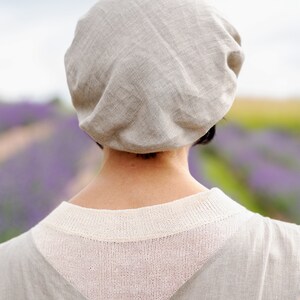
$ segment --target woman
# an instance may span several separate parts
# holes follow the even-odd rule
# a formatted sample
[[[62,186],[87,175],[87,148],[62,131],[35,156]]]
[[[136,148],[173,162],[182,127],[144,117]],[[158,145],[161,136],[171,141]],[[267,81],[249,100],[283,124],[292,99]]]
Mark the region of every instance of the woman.
[[[68,84],[80,126],[103,149],[104,155],[100,171],[90,184],[68,201],[64,201],[44,219],[30,230],[0,246],[0,268],[3,275],[0,282],[0,299],[189,299],[234,299],[268,300],[279,299],[290,300],[300,299],[300,226],[266,217],[248,210],[216,187],[209,189],[191,177],[188,166],[188,154],[192,145],[210,143],[215,133],[215,126],[226,114],[232,105],[236,90],[236,81],[244,59],[239,35],[233,26],[217,11],[206,2],[187,0],[100,0],[79,20],[73,41],[64,58]]]

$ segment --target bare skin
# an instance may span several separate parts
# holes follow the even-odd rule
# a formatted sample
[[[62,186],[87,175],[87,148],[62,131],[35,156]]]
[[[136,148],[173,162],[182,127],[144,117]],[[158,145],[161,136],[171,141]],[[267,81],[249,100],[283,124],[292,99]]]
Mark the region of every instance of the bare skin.
[[[193,178],[189,171],[188,164],[188,152],[191,146],[186,146],[172,151],[158,153],[157,157],[144,160],[133,153],[123,152],[106,147],[103,148],[104,154],[101,167],[99,172],[93,180],[82,190],[68,202],[84,207],[98,209],[105,209],[116,210],[137,208],[165,203],[194,194],[209,190],[206,187]]]

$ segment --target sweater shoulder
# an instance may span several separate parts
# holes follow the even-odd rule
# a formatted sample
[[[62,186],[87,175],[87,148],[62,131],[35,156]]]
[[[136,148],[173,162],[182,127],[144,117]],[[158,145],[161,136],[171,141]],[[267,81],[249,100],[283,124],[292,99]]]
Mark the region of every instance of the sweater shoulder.
[[[0,300],[15,299],[33,299],[48,300],[52,299],[81,300],[86,300],[86,298],[78,291],[64,278],[54,269],[37,249],[34,243],[31,230],[30,230],[12,239],[0,244],[0,270],[5,274],[0,281]]]
[[[0,283],[0,300],[5,299],[11,299],[8,297],[17,297],[21,295],[19,289],[24,289],[24,281],[27,278],[24,278],[25,270],[33,270],[30,266],[29,249],[29,231],[27,231],[18,236],[11,239],[5,242],[0,244],[0,270],[6,276],[2,276]]]
[[[281,249],[281,252],[288,254],[292,254],[298,257],[300,264],[300,253],[299,249],[300,245],[300,225],[295,223],[287,222],[279,220],[264,216],[259,215],[262,221],[269,230],[271,237],[273,249]]]
[[[5,271],[8,272],[14,267],[18,265],[27,258],[29,244],[28,244],[30,236],[29,237],[30,232],[28,231],[27,231],[7,241],[0,244],[0,269]]]
[[[243,234],[237,234],[237,242],[240,246],[240,249],[246,253],[251,249],[254,251],[253,256],[259,256],[259,253],[264,253],[266,261],[268,261],[268,269],[288,272],[294,274],[300,278],[300,225],[275,219],[255,213],[252,222],[248,223]]]
[[[223,247],[213,256],[209,259],[203,267],[194,274],[189,280],[185,282],[177,292],[173,295],[172,300],[195,299],[201,295],[205,295],[204,299],[243,299],[245,295],[249,295],[249,299],[300,299],[300,253],[299,249],[300,245],[300,226],[296,224],[277,220],[255,213],[233,236],[228,239]],[[214,289],[217,285],[218,290]]]
[[[284,235],[285,233],[289,233],[289,236],[292,236],[298,238],[300,237],[300,225],[295,223],[289,222],[284,221],[275,219],[268,217],[259,215],[263,221],[273,228],[276,232],[276,233],[280,235]]]

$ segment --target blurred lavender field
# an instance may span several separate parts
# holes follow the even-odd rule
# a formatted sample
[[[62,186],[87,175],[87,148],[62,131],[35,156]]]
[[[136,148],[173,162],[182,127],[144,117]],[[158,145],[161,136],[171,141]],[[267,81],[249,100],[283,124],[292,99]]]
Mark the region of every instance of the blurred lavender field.
[[[300,224],[300,140],[299,135],[293,134],[283,131],[271,129],[256,130],[251,132],[237,124],[232,123],[220,127],[213,143],[206,148],[205,151],[210,151],[216,156],[225,161],[233,174],[241,183],[254,193],[261,206],[267,211],[279,210],[286,218]]]
[[[80,162],[92,142],[88,136],[78,128],[78,123],[76,115],[71,115],[55,114],[50,107],[39,105],[35,108],[33,104],[31,106],[27,105],[16,105],[15,110],[11,109],[11,115],[13,120],[14,110],[19,118],[14,118],[15,121],[14,126],[19,126],[30,115],[30,122],[37,122],[41,121],[40,116],[35,112],[40,111],[44,118],[50,118],[49,126],[53,127],[51,135],[46,139],[42,139],[32,142],[23,150],[3,161],[0,160],[0,242],[6,240],[27,230],[36,224],[44,217],[48,214],[58,205],[66,186],[79,171]],[[9,134],[9,130],[2,132],[2,135]],[[5,121],[10,119],[7,114]],[[0,143],[0,148],[5,146]],[[31,113],[29,107],[33,108]],[[5,108],[6,113],[9,111]]]
[[[5,241],[26,231],[36,224],[52,211],[63,199],[68,200],[82,183],[83,173],[87,175],[85,180],[91,179],[97,167],[101,162],[100,158],[101,150],[95,144],[78,126],[77,116],[73,113],[62,113],[57,106],[48,103],[39,105],[31,103],[24,104],[5,105],[0,103],[0,151],[0,195],[0,242]],[[238,122],[230,120],[226,122],[218,124],[215,138],[210,144],[203,146],[198,145],[192,148],[189,155],[189,165],[191,174],[200,182],[209,188],[216,186],[221,188],[236,200],[254,211],[279,219],[300,224],[300,136],[297,132],[273,127],[259,128],[251,130]],[[18,129],[21,136],[29,126],[38,126],[46,120],[48,121],[49,132],[41,131],[36,139],[27,136],[28,142],[15,153],[8,150],[5,138],[11,136],[14,127]],[[93,162],[88,165],[87,160],[92,157]],[[75,189],[67,191],[69,186],[75,186]],[[8,153],[1,156],[7,147]],[[14,145],[13,138],[10,143],[10,147]]]
[[[29,101],[26,101],[15,104],[5,103],[0,103],[0,133],[13,127],[18,126],[22,126],[57,116],[58,112],[56,106],[49,104],[41,104],[33,103]]]

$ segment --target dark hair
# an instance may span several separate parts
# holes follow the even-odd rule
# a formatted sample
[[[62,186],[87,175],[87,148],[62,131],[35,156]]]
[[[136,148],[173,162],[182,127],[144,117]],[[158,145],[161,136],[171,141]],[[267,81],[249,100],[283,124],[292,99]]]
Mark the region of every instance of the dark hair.
[[[215,135],[216,131],[216,125],[214,125],[214,126],[210,128],[206,134],[201,137],[195,142],[192,145],[192,147],[197,145],[200,144],[204,145],[210,143],[213,139]],[[152,152],[154,153],[136,154],[136,157],[140,157],[143,159],[155,158],[156,157],[158,152]],[[103,146],[96,142],[97,145],[102,149],[103,149]],[[224,117],[223,119],[225,119]]]

